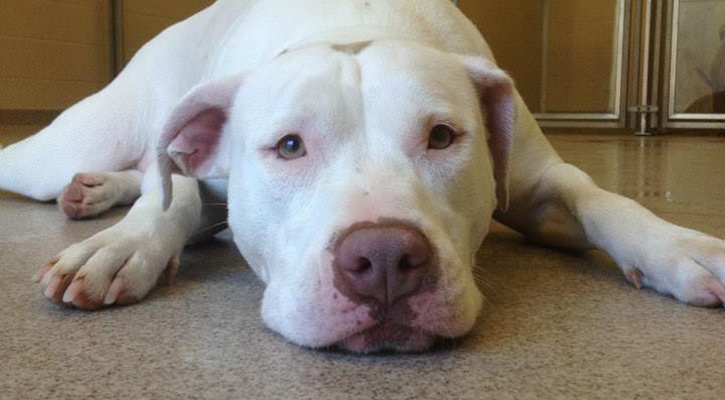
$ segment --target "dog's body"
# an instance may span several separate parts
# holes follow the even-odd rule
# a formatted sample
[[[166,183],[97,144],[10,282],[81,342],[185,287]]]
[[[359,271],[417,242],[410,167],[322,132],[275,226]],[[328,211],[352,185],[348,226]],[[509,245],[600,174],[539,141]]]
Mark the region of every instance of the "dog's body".
[[[167,30],[144,47],[109,87],[71,108],[40,133],[0,152],[0,187],[42,200],[57,199],[69,217],[92,217],[116,204],[135,203],[126,217],[116,225],[60,253],[36,275],[48,299],[90,309],[139,301],[166,271],[170,279],[184,244],[225,229],[226,209],[215,206],[228,196],[229,224],[242,254],[267,286],[261,312],[266,324],[292,341],[311,347],[337,345],[362,352],[384,347],[413,351],[426,348],[438,337],[455,337],[469,332],[481,308],[481,296],[472,279],[473,256],[487,233],[491,216],[543,244],[572,248],[598,247],[613,256],[631,282],[697,305],[718,305],[725,297],[725,241],[664,222],[632,201],[601,190],[581,171],[563,162],[551,148],[505,74],[496,68],[489,48],[475,28],[448,0],[220,0],[209,8]]]

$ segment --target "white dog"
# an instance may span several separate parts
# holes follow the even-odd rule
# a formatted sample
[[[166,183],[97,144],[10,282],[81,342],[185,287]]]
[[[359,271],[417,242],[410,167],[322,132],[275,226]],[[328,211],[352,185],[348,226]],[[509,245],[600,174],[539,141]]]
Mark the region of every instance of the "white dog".
[[[266,286],[261,312],[267,325],[293,342],[310,347],[335,346],[365,352],[385,348],[407,351],[427,349],[437,337],[458,337],[470,331],[483,304],[472,275],[474,256],[486,236],[492,216],[540,243],[569,248],[597,247],[610,253],[633,285],[649,287],[688,303],[704,306],[719,305],[725,298],[725,242],[663,221],[634,202],[598,188],[586,174],[562,161],[552,149],[506,75],[495,66],[490,49],[472,24],[447,0],[220,0],[204,11],[172,27],[144,46],[122,73],[107,88],[72,107],[41,132],[0,152],[0,187],[41,200],[57,198],[62,210],[71,218],[92,217],[117,204],[134,204],[127,216],[116,225],[64,250],[35,275],[47,298],[86,310],[140,301],[164,274],[171,279],[184,244],[224,229],[227,215],[203,204],[228,200],[228,221],[238,248]]]

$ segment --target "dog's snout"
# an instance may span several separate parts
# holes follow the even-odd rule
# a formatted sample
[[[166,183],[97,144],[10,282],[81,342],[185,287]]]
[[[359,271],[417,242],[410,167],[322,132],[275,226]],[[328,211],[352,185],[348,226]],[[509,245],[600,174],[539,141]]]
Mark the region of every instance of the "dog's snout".
[[[392,307],[397,300],[416,293],[425,282],[429,281],[434,272],[435,265],[432,245],[423,233],[409,225],[401,223],[393,225],[376,224],[358,227],[351,230],[338,242],[335,252],[335,266],[338,277],[346,288],[362,299],[375,299],[384,307]]]

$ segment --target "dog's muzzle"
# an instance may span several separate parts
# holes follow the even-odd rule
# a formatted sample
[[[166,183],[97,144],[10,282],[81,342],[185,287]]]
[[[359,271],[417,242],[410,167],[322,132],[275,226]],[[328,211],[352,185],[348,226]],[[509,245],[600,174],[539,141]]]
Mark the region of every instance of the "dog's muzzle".
[[[391,220],[376,223],[368,222],[357,223],[348,228],[338,237],[332,250],[334,257],[334,283],[337,290],[356,304],[367,304],[372,311],[371,317],[376,321],[375,325],[353,336],[351,345],[351,339],[344,341],[342,347],[353,348],[409,347],[408,342],[413,339],[416,343],[421,341],[419,336],[424,336],[428,344],[429,336],[410,327],[416,317],[407,300],[414,296],[434,290],[438,279],[439,266],[434,248],[426,235],[413,225],[402,221]]]

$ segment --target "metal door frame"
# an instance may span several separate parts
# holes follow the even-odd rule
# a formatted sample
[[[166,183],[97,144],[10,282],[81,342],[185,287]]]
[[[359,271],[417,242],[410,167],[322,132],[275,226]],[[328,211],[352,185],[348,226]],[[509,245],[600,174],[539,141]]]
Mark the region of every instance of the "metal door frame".
[[[676,129],[725,129],[725,113],[701,114],[675,112],[675,89],[677,74],[677,62],[680,0],[667,0],[665,43],[664,68],[662,79],[662,96],[660,100],[660,109],[664,111],[660,113],[660,125],[665,128]]]
[[[616,32],[618,43],[615,53],[616,61],[612,64],[616,66],[615,88],[615,103],[613,113],[555,113],[549,112],[533,114],[542,127],[571,127],[594,128],[623,128],[626,124],[627,86],[631,24],[631,0],[617,0],[616,23]],[[542,57],[545,58],[545,50],[548,37],[548,0],[543,0],[543,7],[544,12]],[[542,72],[542,79],[546,73],[546,63],[544,58]],[[546,94],[545,88],[542,92],[542,102]],[[544,86],[543,78],[541,86]]]

